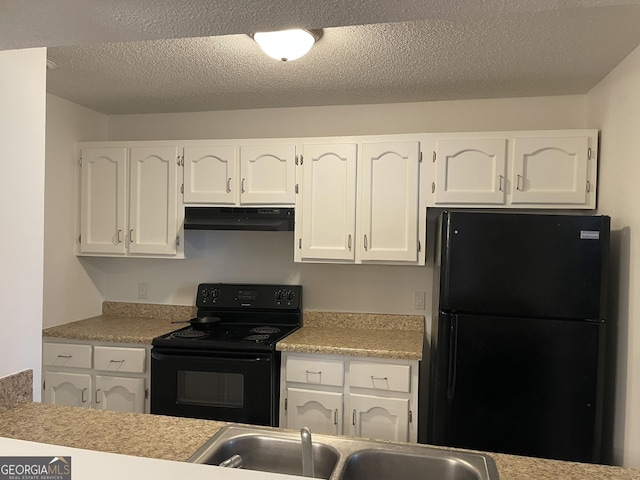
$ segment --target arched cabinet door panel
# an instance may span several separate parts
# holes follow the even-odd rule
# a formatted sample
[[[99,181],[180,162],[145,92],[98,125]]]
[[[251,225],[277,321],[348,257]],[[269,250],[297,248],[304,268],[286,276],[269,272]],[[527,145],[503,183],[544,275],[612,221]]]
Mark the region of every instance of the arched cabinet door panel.
[[[494,139],[456,139],[438,140],[435,153],[435,160],[436,166],[433,187],[434,200],[436,205],[474,204],[501,205],[505,203],[506,188],[507,142],[504,137]]]
[[[308,426],[313,433],[334,435],[342,433],[343,393],[293,388],[287,388],[287,428],[298,430],[304,426]]]
[[[575,137],[521,138],[515,138],[513,144],[513,158],[514,168],[511,204],[534,205],[557,204],[578,205],[583,205],[587,203],[587,197],[594,185],[589,185],[589,170],[590,136],[577,136]]]

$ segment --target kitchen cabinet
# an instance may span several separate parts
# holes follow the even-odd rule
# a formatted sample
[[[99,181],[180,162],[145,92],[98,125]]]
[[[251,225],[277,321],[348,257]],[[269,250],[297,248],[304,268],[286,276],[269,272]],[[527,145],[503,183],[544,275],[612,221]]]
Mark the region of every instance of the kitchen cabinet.
[[[240,206],[249,205],[295,205],[295,162],[296,148],[294,144],[252,145],[239,145],[219,144],[213,143],[206,145],[185,143],[184,152],[184,203],[194,205]]]
[[[314,433],[335,435],[342,434],[343,414],[343,393],[335,392],[295,388],[287,388],[286,428],[298,430],[306,425]]]
[[[419,142],[415,141],[399,142],[367,143],[362,145],[363,159],[360,180],[361,190],[359,220],[360,218],[359,251],[362,262],[375,261],[384,261],[417,263],[420,249],[418,233],[418,225],[421,218],[426,216],[426,211],[420,216],[419,203],[419,165],[420,157]]]
[[[318,433],[342,434],[396,441],[417,441],[417,406],[418,360],[382,359],[375,358],[282,352],[280,427],[297,429],[305,425]]]
[[[180,155],[177,147],[172,145],[139,145],[130,147],[123,145],[99,144],[80,144],[80,229],[78,255],[179,257],[183,256],[182,228],[183,210],[178,192]]]
[[[435,138],[433,148],[433,179],[429,206],[446,207],[482,207],[594,209],[596,199],[597,151],[597,130],[570,130],[566,131],[505,132],[470,134],[449,134]]]
[[[424,264],[422,246],[425,230],[424,195],[420,196],[420,141],[406,141],[377,142],[305,144],[299,167],[302,171],[296,207],[296,223],[297,249],[294,260],[304,262]]]
[[[355,261],[356,209],[356,178],[357,144],[352,144],[316,145],[304,145],[302,160],[302,175],[301,190],[299,194],[300,202],[296,209],[296,223],[301,222],[299,242],[299,260]]]
[[[503,138],[496,139],[452,139],[438,140],[435,155],[435,165],[434,196],[436,205],[468,204],[475,203],[490,205],[501,205],[505,203],[506,167],[506,156],[507,141]]]
[[[43,368],[44,374],[43,393],[44,403],[141,413],[149,411],[148,399],[149,367],[148,363],[149,353],[146,347],[134,347],[126,345],[105,345],[46,339],[43,343]]]
[[[589,201],[591,197],[595,202],[595,195],[590,195],[597,183],[591,181],[589,173],[595,150],[591,145],[597,141],[597,135],[589,136],[584,134],[575,136],[547,137],[514,137],[513,142],[513,157],[512,194],[510,203],[514,205],[533,205],[586,206],[594,208]]]

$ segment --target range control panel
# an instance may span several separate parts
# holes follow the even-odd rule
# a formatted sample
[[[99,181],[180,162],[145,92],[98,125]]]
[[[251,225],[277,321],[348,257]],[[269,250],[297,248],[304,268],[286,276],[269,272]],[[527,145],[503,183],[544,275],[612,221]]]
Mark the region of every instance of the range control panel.
[[[297,310],[301,309],[302,286],[296,285],[237,284],[219,284],[199,284],[197,293],[196,306],[200,308],[227,309],[285,310]]]

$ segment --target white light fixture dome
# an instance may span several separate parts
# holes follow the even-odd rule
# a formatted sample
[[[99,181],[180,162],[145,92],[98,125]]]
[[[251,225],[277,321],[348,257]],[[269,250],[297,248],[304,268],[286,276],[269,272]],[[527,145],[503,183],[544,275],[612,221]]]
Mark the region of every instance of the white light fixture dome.
[[[273,58],[284,62],[298,59],[307,54],[321,35],[321,31],[315,30],[291,29],[290,30],[267,32],[258,32],[253,34],[252,37],[264,52],[264,53]]]

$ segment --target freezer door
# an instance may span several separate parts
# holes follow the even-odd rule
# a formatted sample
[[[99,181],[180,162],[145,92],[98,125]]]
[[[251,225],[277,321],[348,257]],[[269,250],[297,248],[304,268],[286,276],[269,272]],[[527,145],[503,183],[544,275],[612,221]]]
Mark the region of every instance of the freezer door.
[[[603,358],[601,343],[605,327],[603,323],[514,318],[485,317],[466,315],[441,315],[432,370],[427,443],[487,451],[584,462],[595,462],[599,460],[601,437],[601,400],[602,380],[599,376],[599,367]]]
[[[550,215],[534,214],[502,214],[467,212],[444,212],[442,218],[440,288],[440,310],[453,312],[538,317],[587,319],[606,319],[606,267],[608,259],[610,218],[602,216]]]

